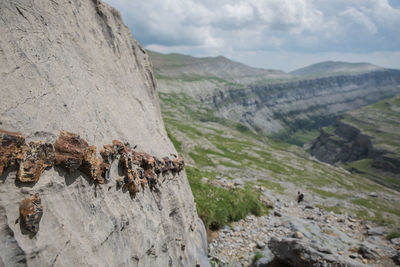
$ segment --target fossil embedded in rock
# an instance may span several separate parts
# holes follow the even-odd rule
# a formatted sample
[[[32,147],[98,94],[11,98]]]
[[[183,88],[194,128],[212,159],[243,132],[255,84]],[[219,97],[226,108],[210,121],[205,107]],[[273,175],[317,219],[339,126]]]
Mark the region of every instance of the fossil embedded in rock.
[[[174,169],[172,168],[174,167],[172,162],[169,157],[163,157],[162,159],[164,162],[164,166],[162,170],[164,172]]]
[[[55,158],[54,153],[54,148],[52,144],[40,142],[30,142],[28,146],[25,146],[24,151],[23,157],[18,170],[17,175],[17,179],[21,182],[37,182],[45,169],[54,165]]]
[[[184,167],[184,163],[183,156],[180,154],[177,155],[179,156],[175,156],[174,154],[174,159],[172,159],[173,167],[172,171],[180,172]]]
[[[83,159],[82,164],[79,168],[82,172],[89,176],[95,181],[96,181],[101,184],[104,184],[104,180],[102,176],[102,173],[101,164],[96,152],[97,150],[95,146],[91,146],[87,148]]]
[[[78,135],[77,134],[71,133],[65,131],[61,131],[59,137],[54,145],[55,151],[55,164],[61,166],[66,169],[70,171],[74,171],[78,169],[81,165],[84,158],[87,150],[89,146],[87,142]]]
[[[17,161],[22,159],[23,153],[23,148],[25,139],[23,135],[19,132],[11,132],[0,129],[0,176],[4,169],[10,166],[13,166]]]
[[[25,228],[27,230],[33,233],[37,233],[39,229],[39,224],[43,214],[43,208],[41,203],[41,199],[38,193],[30,197],[26,198],[21,202],[19,210],[20,212],[20,218],[21,226]]]

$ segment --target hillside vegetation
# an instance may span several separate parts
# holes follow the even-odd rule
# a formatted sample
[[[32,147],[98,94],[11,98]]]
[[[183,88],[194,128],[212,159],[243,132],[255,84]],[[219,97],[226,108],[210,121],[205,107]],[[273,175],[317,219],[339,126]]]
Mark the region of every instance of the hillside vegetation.
[[[336,167],[313,160],[308,153],[299,147],[257,135],[241,124],[216,117],[213,111],[198,101],[183,93],[160,93],[160,97],[163,117],[170,137],[179,151],[184,154],[188,167],[188,176],[197,204],[198,212],[209,228],[215,225],[220,226],[230,220],[237,220],[245,214],[228,214],[223,218],[212,218],[217,212],[218,202],[222,201],[235,207],[231,195],[237,196],[238,201],[249,189],[252,195],[257,195],[256,185],[264,187],[272,193],[287,196],[294,199],[298,190],[305,192],[307,200],[316,203],[321,207],[338,213],[357,214],[363,218],[379,222],[396,223],[400,222],[400,207],[396,204],[400,199],[398,193],[375,183],[359,174],[353,174],[342,168]],[[222,177],[229,182],[237,178],[242,179],[246,184],[244,189],[221,189],[201,181],[204,176],[210,181],[217,181]],[[253,207],[246,211],[257,214],[266,212],[258,208],[255,199]],[[378,198],[372,198],[368,195],[372,192],[377,192]]]

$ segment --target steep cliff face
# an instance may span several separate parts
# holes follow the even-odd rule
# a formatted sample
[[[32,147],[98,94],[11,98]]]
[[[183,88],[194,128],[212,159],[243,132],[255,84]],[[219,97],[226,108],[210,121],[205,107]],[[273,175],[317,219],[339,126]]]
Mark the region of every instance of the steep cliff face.
[[[393,98],[381,101],[376,104],[347,112],[343,114],[334,127],[327,127],[322,129],[319,137],[314,140],[310,148],[310,153],[318,159],[331,164],[340,163],[350,170],[363,173],[377,181],[398,190],[400,189],[400,140],[399,136],[400,130],[400,95]]]
[[[339,76],[263,85],[253,85],[243,89],[236,89],[224,91],[203,100],[214,105],[221,116],[237,120],[265,133],[278,132],[282,127],[296,125],[301,128],[301,124],[316,123],[325,117],[375,102],[381,99],[393,96],[400,92],[400,70],[386,70],[357,75]]]
[[[61,130],[78,133],[78,140],[85,139],[88,144],[96,146],[98,150],[116,138],[128,143],[138,151],[144,151],[159,158],[177,153],[166,134],[160,112],[151,63],[144,49],[133,39],[129,30],[122,22],[119,14],[116,10],[97,0],[51,1],[0,1],[0,88],[2,96],[0,102],[0,128],[24,133],[26,143],[41,141],[51,144],[55,143]],[[25,184],[16,180],[18,162],[28,160],[25,151],[25,158],[18,159],[16,165],[7,167],[1,176],[0,195],[0,265],[17,266],[194,266],[198,260],[206,267],[204,228],[197,215],[194,201],[184,171],[179,173],[166,172],[158,177],[160,181],[153,187],[146,185],[134,195],[117,184],[126,177],[117,161],[111,164],[109,180],[104,183],[92,179],[86,174],[96,170],[82,168],[69,172],[60,166],[45,170],[38,181]],[[29,212],[40,207],[41,214],[36,212],[32,218],[39,219],[39,232],[26,231],[22,218],[30,218]],[[25,199],[33,199],[24,206],[25,215],[20,218],[20,204]],[[93,153],[82,161],[96,161],[97,155]],[[33,143],[29,151],[38,151],[38,143]],[[40,201],[35,199],[37,192],[40,196]]]
[[[373,157],[383,153],[374,150],[370,137],[364,134],[358,129],[342,122],[343,121],[338,120],[335,130],[330,132],[325,129],[321,129],[321,134],[313,143],[309,152],[320,160],[331,164],[339,162],[347,162],[354,161],[370,157]]]

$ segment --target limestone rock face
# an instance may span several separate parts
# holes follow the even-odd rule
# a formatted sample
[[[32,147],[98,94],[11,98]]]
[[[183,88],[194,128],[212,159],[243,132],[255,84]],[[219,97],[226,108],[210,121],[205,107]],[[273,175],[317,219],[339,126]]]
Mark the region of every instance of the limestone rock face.
[[[0,2],[0,127],[12,132],[0,131],[0,266],[195,266],[198,260],[207,267],[205,229],[197,215],[195,205],[185,172],[162,171],[182,167],[174,165],[172,157],[162,160],[155,160],[176,152],[165,131],[160,112],[152,66],[145,51],[133,38],[116,10],[97,0],[50,1],[6,0]],[[126,176],[114,157],[122,157],[124,146],[129,143],[138,150],[154,156],[152,161],[141,158],[144,170],[149,164],[162,174],[163,183],[155,183],[154,188],[146,186],[134,195],[117,183]],[[38,231],[20,217],[20,202],[39,192],[43,214]],[[46,144],[54,144],[54,168],[45,169],[52,163],[51,150]],[[17,172],[19,180],[28,180],[36,183],[15,183]],[[93,177],[99,177],[99,171],[104,181],[94,181]],[[39,165],[30,164],[37,159],[43,159]],[[154,173],[142,174],[154,179]],[[112,145],[106,145],[117,139],[121,141]]]

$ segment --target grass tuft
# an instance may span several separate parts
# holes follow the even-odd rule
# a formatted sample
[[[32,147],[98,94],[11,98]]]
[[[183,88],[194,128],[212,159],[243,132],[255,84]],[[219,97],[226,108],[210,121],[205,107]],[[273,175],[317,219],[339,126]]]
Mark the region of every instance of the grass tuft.
[[[253,189],[249,186],[247,186],[243,189],[238,188],[230,189],[219,188],[212,185],[201,182],[201,178],[206,175],[198,169],[194,167],[187,166],[186,170],[188,178],[197,206],[197,211],[200,217],[203,221],[207,229],[211,229],[216,230],[233,221],[237,221],[244,218],[249,214],[252,214],[258,216],[269,213],[265,204],[259,200],[260,194],[257,190]]]

